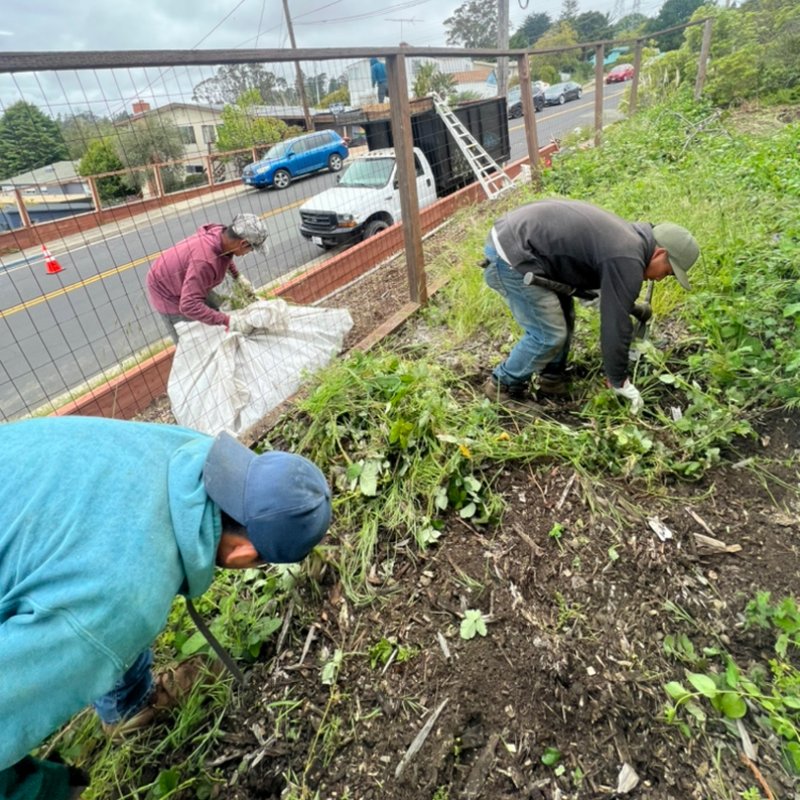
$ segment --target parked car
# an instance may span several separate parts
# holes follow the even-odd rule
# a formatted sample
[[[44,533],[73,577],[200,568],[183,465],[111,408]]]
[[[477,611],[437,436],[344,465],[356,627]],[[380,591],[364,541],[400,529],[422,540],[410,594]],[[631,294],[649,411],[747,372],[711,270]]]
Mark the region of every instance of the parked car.
[[[614,66],[605,77],[605,83],[607,84],[626,81],[632,79],[634,74],[634,66],[631,64],[625,63]]]
[[[508,90],[507,97],[507,113],[509,119],[522,117],[523,113],[521,94],[521,88],[517,85]],[[545,99],[543,90],[535,84],[532,84],[532,98],[535,111],[537,112],[544,108],[545,103]]]
[[[336,172],[340,171],[349,151],[342,137],[333,130],[324,130],[281,141],[273,146],[260,161],[247,165],[242,172],[242,180],[245,185],[264,190],[271,186],[281,189],[288,187],[294,178],[326,169]]]
[[[582,92],[582,87],[578,82],[571,81],[553,84],[544,91],[544,96],[546,105],[561,105],[570,100],[580,99]]]

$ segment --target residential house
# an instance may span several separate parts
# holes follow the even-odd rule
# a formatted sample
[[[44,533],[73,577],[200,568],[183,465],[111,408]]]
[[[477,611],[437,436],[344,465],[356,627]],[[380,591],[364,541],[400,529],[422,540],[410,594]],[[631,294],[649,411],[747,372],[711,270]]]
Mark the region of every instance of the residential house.
[[[93,204],[88,182],[77,173],[78,161],[60,161],[0,181],[0,230],[14,229],[26,224],[23,213],[34,223],[47,221],[93,210]]]
[[[14,194],[14,190],[18,189],[23,196],[27,198],[45,200],[62,200],[67,196],[90,197],[91,193],[87,181],[77,174],[78,162],[64,160],[33,170],[0,181],[0,191],[4,194]]]
[[[167,120],[176,126],[181,136],[184,148],[183,155],[186,174],[204,173],[205,168],[205,156],[215,152],[215,144],[217,140],[217,130],[222,120],[222,106],[211,106],[182,103],[172,103],[152,109],[147,102],[138,101],[132,105],[133,115],[117,123],[120,127],[141,119],[152,118]]]

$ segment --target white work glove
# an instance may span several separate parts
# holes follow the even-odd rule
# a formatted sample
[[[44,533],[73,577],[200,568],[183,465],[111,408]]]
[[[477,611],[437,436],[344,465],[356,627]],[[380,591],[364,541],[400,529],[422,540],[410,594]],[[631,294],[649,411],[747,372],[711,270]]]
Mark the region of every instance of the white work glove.
[[[631,411],[634,414],[638,414],[643,407],[643,400],[639,391],[627,378],[621,387],[612,387],[614,392],[618,395],[630,401]]]
[[[242,274],[240,273],[236,280],[244,289],[250,293],[255,294],[255,290],[253,285],[251,281]]]
[[[230,313],[228,326],[227,330],[230,332],[237,332],[246,336],[254,330],[254,326],[249,320],[244,310],[240,311],[234,311]]]

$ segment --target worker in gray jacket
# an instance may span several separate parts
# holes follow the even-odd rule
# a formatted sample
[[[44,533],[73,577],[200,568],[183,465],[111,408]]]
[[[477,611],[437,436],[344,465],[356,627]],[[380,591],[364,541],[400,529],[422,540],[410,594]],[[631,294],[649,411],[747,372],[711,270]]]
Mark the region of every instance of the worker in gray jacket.
[[[642,409],[642,397],[628,376],[628,353],[632,335],[632,313],[644,280],[659,281],[672,274],[685,289],[690,289],[687,272],[699,256],[699,245],[686,229],[668,222],[657,224],[628,222],[609,212],[585,202],[565,199],[546,199],[527,204],[497,219],[485,244],[485,284],[502,295],[524,333],[504,362],[497,366],[483,387],[486,395],[495,401],[525,399],[533,376],[538,375],[539,392],[548,396],[567,393],[566,367],[574,326],[574,297],[589,298],[600,296],[601,346],[607,383],[616,393],[630,401],[633,413]]]

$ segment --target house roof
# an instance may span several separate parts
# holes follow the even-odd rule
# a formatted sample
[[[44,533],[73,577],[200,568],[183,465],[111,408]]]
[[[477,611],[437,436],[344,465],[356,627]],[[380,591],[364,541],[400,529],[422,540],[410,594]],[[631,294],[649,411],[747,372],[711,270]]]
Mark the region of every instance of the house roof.
[[[77,170],[78,162],[64,160],[8,178],[3,180],[2,184],[6,185],[27,186],[51,183],[65,183],[84,180],[78,174]]]
[[[171,103],[134,114],[124,119],[115,122],[115,125],[123,125],[147,116],[162,115],[180,109],[186,109],[209,112],[216,116],[220,115],[224,106],[192,104],[190,103]]]
[[[493,67],[487,66],[480,66],[468,71],[450,73],[458,83],[474,83],[485,82],[494,71]]]

